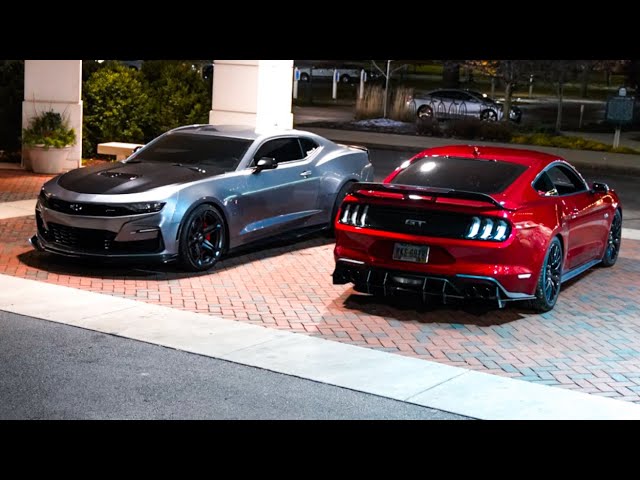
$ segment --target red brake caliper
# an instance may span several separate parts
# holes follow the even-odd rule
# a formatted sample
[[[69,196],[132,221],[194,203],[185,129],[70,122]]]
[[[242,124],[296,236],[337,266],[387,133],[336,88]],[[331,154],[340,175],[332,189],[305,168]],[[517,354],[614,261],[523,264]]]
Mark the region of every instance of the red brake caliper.
[[[206,219],[203,219],[203,230],[205,230],[207,228],[208,224],[207,225]],[[212,232],[205,234],[205,239],[208,241],[210,241],[211,233]]]

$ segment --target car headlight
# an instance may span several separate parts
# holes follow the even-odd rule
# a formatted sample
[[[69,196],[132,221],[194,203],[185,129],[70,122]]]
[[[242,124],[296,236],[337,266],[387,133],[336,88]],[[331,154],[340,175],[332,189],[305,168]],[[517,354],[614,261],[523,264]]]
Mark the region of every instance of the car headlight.
[[[500,241],[504,241],[509,235],[511,230],[508,222],[502,219],[494,219],[486,217],[473,216],[464,237],[467,239],[483,240]]]
[[[42,206],[47,207],[49,206],[49,201],[52,197],[53,195],[45,190],[42,186],[38,199],[38,201]]]
[[[134,203],[122,205],[122,206],[131,210],[136,213],[152,213],[159,212],[164,206],[166,202],[142,202],[138,203]]]

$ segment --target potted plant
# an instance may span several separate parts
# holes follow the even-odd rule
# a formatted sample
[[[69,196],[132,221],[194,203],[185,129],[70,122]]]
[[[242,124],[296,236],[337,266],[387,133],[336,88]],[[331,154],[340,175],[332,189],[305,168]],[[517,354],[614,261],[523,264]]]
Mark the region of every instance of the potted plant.
[[[27,128],[23,129],[22,142],[28,148],[31,168],[34,172],[50,174],[60,173],[69,169],[66,162],[69,153],[76,140],[75,130],[69,127],[68,123],[61,114],[51,110],[39,114],[31,119]]]

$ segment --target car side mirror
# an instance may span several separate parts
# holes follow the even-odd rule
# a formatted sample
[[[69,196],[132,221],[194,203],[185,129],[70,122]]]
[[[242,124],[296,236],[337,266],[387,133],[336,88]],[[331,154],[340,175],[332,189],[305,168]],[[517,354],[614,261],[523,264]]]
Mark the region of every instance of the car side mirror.
[[[610,189],[606,183],[597,182],[593,182],[592,187],[592,192],[595,193],[604,193],[604,194],[608,193]]]
[[[271,169],[275,169],[277,167],[277,163],[274,158],[266,157],[262,157],[264,158],[259,159],[254,168],[254,173],[258,173],[263,170]]]

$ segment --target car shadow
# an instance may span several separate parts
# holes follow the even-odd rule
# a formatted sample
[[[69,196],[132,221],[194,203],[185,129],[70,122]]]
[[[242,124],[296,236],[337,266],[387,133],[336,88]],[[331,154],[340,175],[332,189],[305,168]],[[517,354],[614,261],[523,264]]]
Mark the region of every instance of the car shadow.
[[[317,232],[298,238],[293,238],[285,240],[269,240],[249,246],[227,254],[213,269],[203,272],[189,272],[182,270],[178,262],[162,263],[151,263],[111,261],[106,261],[82,258],[63,257],[48,253],[31,250],[21,254],[17,258],[24,265],[53,274],[110,279],[121,279],[169,280],[198,277],[210,275],[259,260],[275,257],[296,251],[331,244],[336,240],[324,232]]]
[[[355,310],[363,313],[400,321],[427,323],[469,324],[485,326],[494,326],[508,323],[525,318],[527,311],[521,307],[517,307],[512,303],[508,303],[501,309],[494,305],[460,301],[444,304],[439,301],[423,301],[420,297],[412,296],[401,296],[379,297],[364,294],[352,293],[345,300],[343,305],[346,309]]]
[[[497,326],[541,314],[528,306],[528,302],[524,301],[506,302],[504,308],[499,308],[494,302],[481,302],[470,300],[466,301],[458,300],[444,304],[438,299],[424,301],[418,295],[400,295],[381,297],[353,292],[346,297],[343,304],[345,308],[367,314],[379,316],[400,321],[414,321],[420,323],[434,323],[471,324],[481,326]],[[562,302],[563,293],[567,294],[573,290],[580,281],[594,273],[594,269],[590,269],[563,284],[558,302]]]

